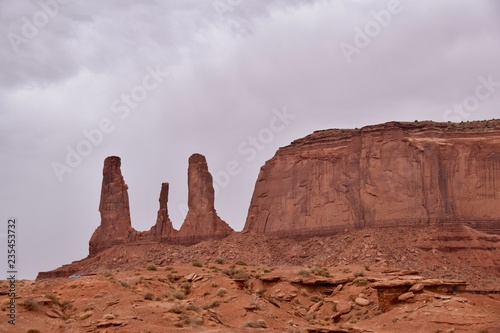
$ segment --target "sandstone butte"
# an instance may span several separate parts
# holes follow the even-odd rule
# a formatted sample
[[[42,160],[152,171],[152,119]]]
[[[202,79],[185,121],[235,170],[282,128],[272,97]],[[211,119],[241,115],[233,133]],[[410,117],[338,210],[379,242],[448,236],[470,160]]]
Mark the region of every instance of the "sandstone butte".
[[[302,237],[332,233],[352,228],[404,226],[429,226],[446,223],[463,223],[487,232],[500,233],[500,120],[459,123],[411,122],[393,122],[356,129],[335,129],[318,131],[278,150],[274,157],[265,163],[258,177],[243,232]]]
[[[282,148],[262,167],[256,183],[247,218],[242,234],[263,234],[274,236],[306,238],[312,236],[333,234],[351,228],[405,226],[425,227],[440,224],[465,224],[485,232],[500,233],[500,138],[500,120],[461,123],[409,122],[393,122],[356,129],[336,129],[317,131]],[[159,202],[160,206],[156,223],[149,231],[137,232],[131,225],[129,208],[128,189],[120,170],[121,162],[119,157],[113,156],[107,158],[104,163],[100,206],[101,224],[94,232],[89,243],[89,256],[118,244],[140,242],[162,242],[174,244],[191,245],[207,239],[222,239],[235,232],[230,226],[220,219],[215,209],[213,179],[209,171],[205,157],[195,153],[189,158],[188,177],[188,213],[179,231],[174,229],[168,214],[169,183],[162,183]]]
[[[131,225],[128,193],[128,189],[121,172],[121,161],[119,157],[113,156],[106,158],[104,162],[101,196],[99,209],[101,217],[101,224],[94,232],[89,243],[89,256],[93,255],[116,244],[150,241],[166,242],[176,244],[190,245],[208,239],[224,238],[234,232],[232,228],[219,218],[214,207],[214,197],[213,178],[209,172],[205,157],[199,154],[194,154],[189,158],[188,181],[188,212],[185,220],[179,231],[174,229],[168,214],[168,203],[169,183],[163,183],[161,188],[159,201],[160,205],[156,224],[148,231],[138,232]]]

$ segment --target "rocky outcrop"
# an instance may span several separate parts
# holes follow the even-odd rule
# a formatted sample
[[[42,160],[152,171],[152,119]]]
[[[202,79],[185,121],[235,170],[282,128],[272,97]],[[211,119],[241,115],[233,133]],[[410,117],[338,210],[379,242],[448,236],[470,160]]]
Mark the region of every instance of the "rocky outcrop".
[[[188,187],[189,191],[188,202],[188,212],[184,222],[179,231],[177,240],[179,243],[192,244],[210,238],[224,238],[232,233],[233,229],[223,221],[218,216],[214,206],[214,200],[215,196],[212,176],[208,170],[207,162],[204,156],[199,154],[194,154],[189,158],[188,179]]]
[[[189,160],[188,179],[189,193],[188,204],[189,210],[185,220],[180,230],[174,229],[168,213],[169,183],[162,183],[159,201],[160,205],[156,223],[149,231],[139,232],[132,228],[131,223],[127,187],[121,172],[121,161],[119,157],[113,156],[106,158],[104,164],[100,206],[99,210],[101,214],[101,224],[94,232],[89,243],[89,252],[90,256],[94,255],[99,252],[116,244],[144,242],[162,242],[189,245],[208,239],[219,239],[227,236],[234,231],[225,222],[220,219],[215,210],[213,180],[208,168],[205,157],[199,154],[193,154]]]
[[[177,236],[177,230],[174,229],[168,213],[168,203],[169,187],[169,183],[162,183],[159,200],[160,207],[158,212],[156,224],[151,228],[150,232],[153,239],[163,241],[167,241]]]
[[[403,123],[395,122],[349,130],[334,129],[316,132],[281,149],[262,167],[256,183],[244,231],[270,234],[280,236],[303,236],[335,232],[352,227],[412,225],[428,225],[447,222],[465,222],[500,231],[497,222],[500,216],[500,120],[459,124],[426,122]]]
[[[121,172],[121,159],[116,156],[111,156],[106,158],[104,162],[102,188],[99,209],[101,217],[101,224],[94,232],[89,243],[89,253],[92,255],[115,244],[127,242],[129,238],[137,232],[131,226],[128,192],[128,187],[125,182]]]

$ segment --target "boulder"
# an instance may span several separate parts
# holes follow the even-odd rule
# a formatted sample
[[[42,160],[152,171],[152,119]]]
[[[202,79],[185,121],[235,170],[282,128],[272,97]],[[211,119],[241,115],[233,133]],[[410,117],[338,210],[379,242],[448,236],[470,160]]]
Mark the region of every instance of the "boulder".
[[[406,293],[405,293],[399,296],[398,299],[400,301],[406,301],[414,297],[415,296],[413,292],[408,292]]]

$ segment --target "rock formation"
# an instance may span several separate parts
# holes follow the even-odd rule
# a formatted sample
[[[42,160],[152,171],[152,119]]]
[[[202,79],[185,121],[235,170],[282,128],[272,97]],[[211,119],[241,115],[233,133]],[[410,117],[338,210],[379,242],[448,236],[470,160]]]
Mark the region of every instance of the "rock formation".
[[[162,183],[160,194],[159,202],[160,206],[158,213],[157,220],[156,224],[152,227],[150,231],[153,239],[163,241],[167,241],[175,237],[178,231],[174,229],[168,213],[168,207],[169,183]]]
[[[106,158],[104,162],[102,188],[99,209],[101,217],[101,224],[94,232],[89,243],[89,252],[91,255],[114,244],[126,242],[130,236],[136,232],[131,226],[128,192],[128,187],[123,178],[121,171],[121,159],[116,156],[111,156]]]
[[[500,120],[459,124],[424,122],[407,123],[393,122],[351,130],[334,129],[316,132],[281,149],[262,167],[256,183],[244,231],[286,236],[287,235],[302,236],[339,231],[351,227],[408,225],[426,225],[448,222],[466,222],[481,228],[500,230],[498,223],[500,216]]]
[[[189,158],[188,179],[188,187],[189,191],[188,200],[188,212],[185,220],[179,231],[178,240],[181,243],[187,243],[191,244],[209,238],[222,238],[227,236],[233,232],[232,228],[219,218],[215,210],[214,205],[214,200],[215,196],[212,176],[208,170],[207,162],[204,156],[199,154],[194,154]]]
[[[149,231],[139,232],[132,228],[129,209],[128,188],[121,173],[121,161],[119,157],[113,156],[106,158],[104,164],[100,206],[99,210],[101,214],[101,224],[94,232],[89,243],[89,252],[91,256],[115,244],[130,243],[139,241],[154,242],[162,242],[189,245],[205,240],[214,238],[219,239],[227,236],[234,231],[223,221],[218,216],[214,207],[214,195],[213,180],[208,168],[205,157],[199,154],[193,154],[189,160],[188,178],[189,194],[188,202],[189,210],[184,223],[179,231],[174,229],[168,214],[168,206],[169,184],[163,182],[159,200],[160,206],[156,223]]]

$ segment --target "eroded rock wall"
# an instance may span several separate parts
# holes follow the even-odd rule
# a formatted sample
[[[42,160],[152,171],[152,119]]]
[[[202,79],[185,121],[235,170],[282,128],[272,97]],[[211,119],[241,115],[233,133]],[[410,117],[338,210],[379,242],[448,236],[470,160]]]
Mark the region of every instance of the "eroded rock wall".
[[[263,166],[257,180],[244,231],[282,235],[305,235],[343,230],[352,227],[406,225],[422,225],[455,221],[479,221],[486,225],[496,223],[500,220],[500,120],[483,122],[473,122],[461,124],[424,122],[406,123],[392,122],[380,125],[370,126],[357,130],[333,130],[319,131],[278,150],[275,156]]]

